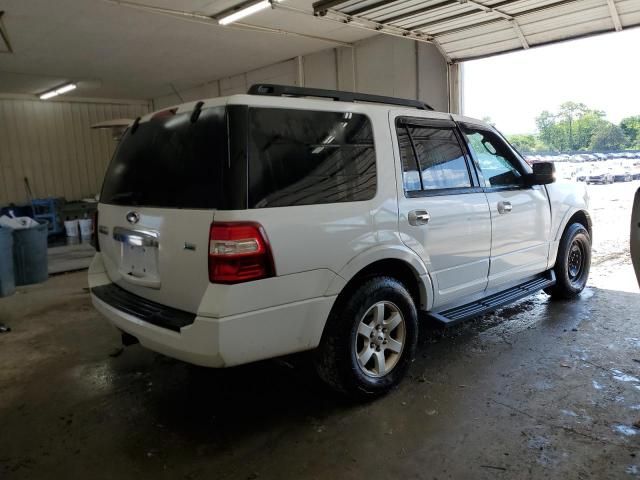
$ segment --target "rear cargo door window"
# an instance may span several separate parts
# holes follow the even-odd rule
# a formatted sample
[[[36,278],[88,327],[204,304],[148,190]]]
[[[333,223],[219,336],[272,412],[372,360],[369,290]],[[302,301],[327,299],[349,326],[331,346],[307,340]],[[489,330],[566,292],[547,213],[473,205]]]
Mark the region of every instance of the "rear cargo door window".
[[[192,121],[191,112],[176,115],[170,110],[128,129],[123,137],[107,170],[101,196],[101,202],[116,205],[195,209],[217,208],[222,202],[222,169],[228,162],[228,143],[226,113],[224,107],[204,108],[196,121]]]
[[[370,120],[363,114],[268,108],[249,108],[249,206],[255,208],[348,202],[369,200],[374,197],[376,190],[376,157]]]

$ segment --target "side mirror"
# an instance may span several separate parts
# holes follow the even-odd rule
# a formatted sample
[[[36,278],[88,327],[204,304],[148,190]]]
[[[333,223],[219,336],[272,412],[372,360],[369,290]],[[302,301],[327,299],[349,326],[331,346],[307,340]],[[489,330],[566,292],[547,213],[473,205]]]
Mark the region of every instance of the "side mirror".
[[[533,173],[526,176],[526,180],[527,184],[531,186],[536,185],[545,185],[553,183],[556,181],[555,171],[555,166],[553,162],[539,162],[532,165]]]

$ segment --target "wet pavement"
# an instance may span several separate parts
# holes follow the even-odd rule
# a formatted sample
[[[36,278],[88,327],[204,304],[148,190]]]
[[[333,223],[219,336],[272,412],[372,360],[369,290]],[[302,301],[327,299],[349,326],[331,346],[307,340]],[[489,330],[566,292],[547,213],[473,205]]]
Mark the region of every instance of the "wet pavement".
[[[640,478],[640,427],[640,375],[640,293],[629,262],[627,236],[631,197],[640,183],[626,184],[591,186],[595,235],[593,277],[588,288],[577,301],[556,302],[541,294],[450,330],[423,327],[417,357],[401,387],[384,398],[365,405],[351,405],[327,391],[313,375],[305,355],[226,370],[208,370],[187,365],[133,346],[121,351],[118,336],[91,307],[84,272],[55,276],[45,284],[21,289],[17,295],[0,300],[0,320],[13,328],[0,336],[0,479],[82,478],[227,479],[337,478],[341,479],[554,478],[581,479]]]

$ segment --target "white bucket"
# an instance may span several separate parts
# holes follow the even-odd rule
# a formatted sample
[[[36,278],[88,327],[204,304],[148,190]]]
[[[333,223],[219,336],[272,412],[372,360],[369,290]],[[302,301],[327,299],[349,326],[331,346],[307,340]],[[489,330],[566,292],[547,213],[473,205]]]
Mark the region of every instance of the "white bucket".
[[[77,237],[79,233],[79,224],[77,219],[75,220],[70,220],[64,221],[64,224],[66,232],[66,236],[69,237]]]
[[[92,233],[92,220],[91,218],[88,218],[84,219],[80,219],[79,222],[80,231],[81,235],[83,238],[90,237]]]

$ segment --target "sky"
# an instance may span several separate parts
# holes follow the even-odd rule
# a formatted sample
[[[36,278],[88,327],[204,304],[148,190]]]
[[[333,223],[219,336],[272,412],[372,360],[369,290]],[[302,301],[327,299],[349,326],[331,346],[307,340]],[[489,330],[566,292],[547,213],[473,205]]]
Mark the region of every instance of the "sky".
[[[506,134],[536,133],[535,118],[542,110],[554,111],[565,101],[582,102],[590,108],[606,111],[608,120],[617,123],[626,116],[640,115],[640,28],[606,34],[463,63],[464,114],[476,118],[491,117],[497,128]]]

